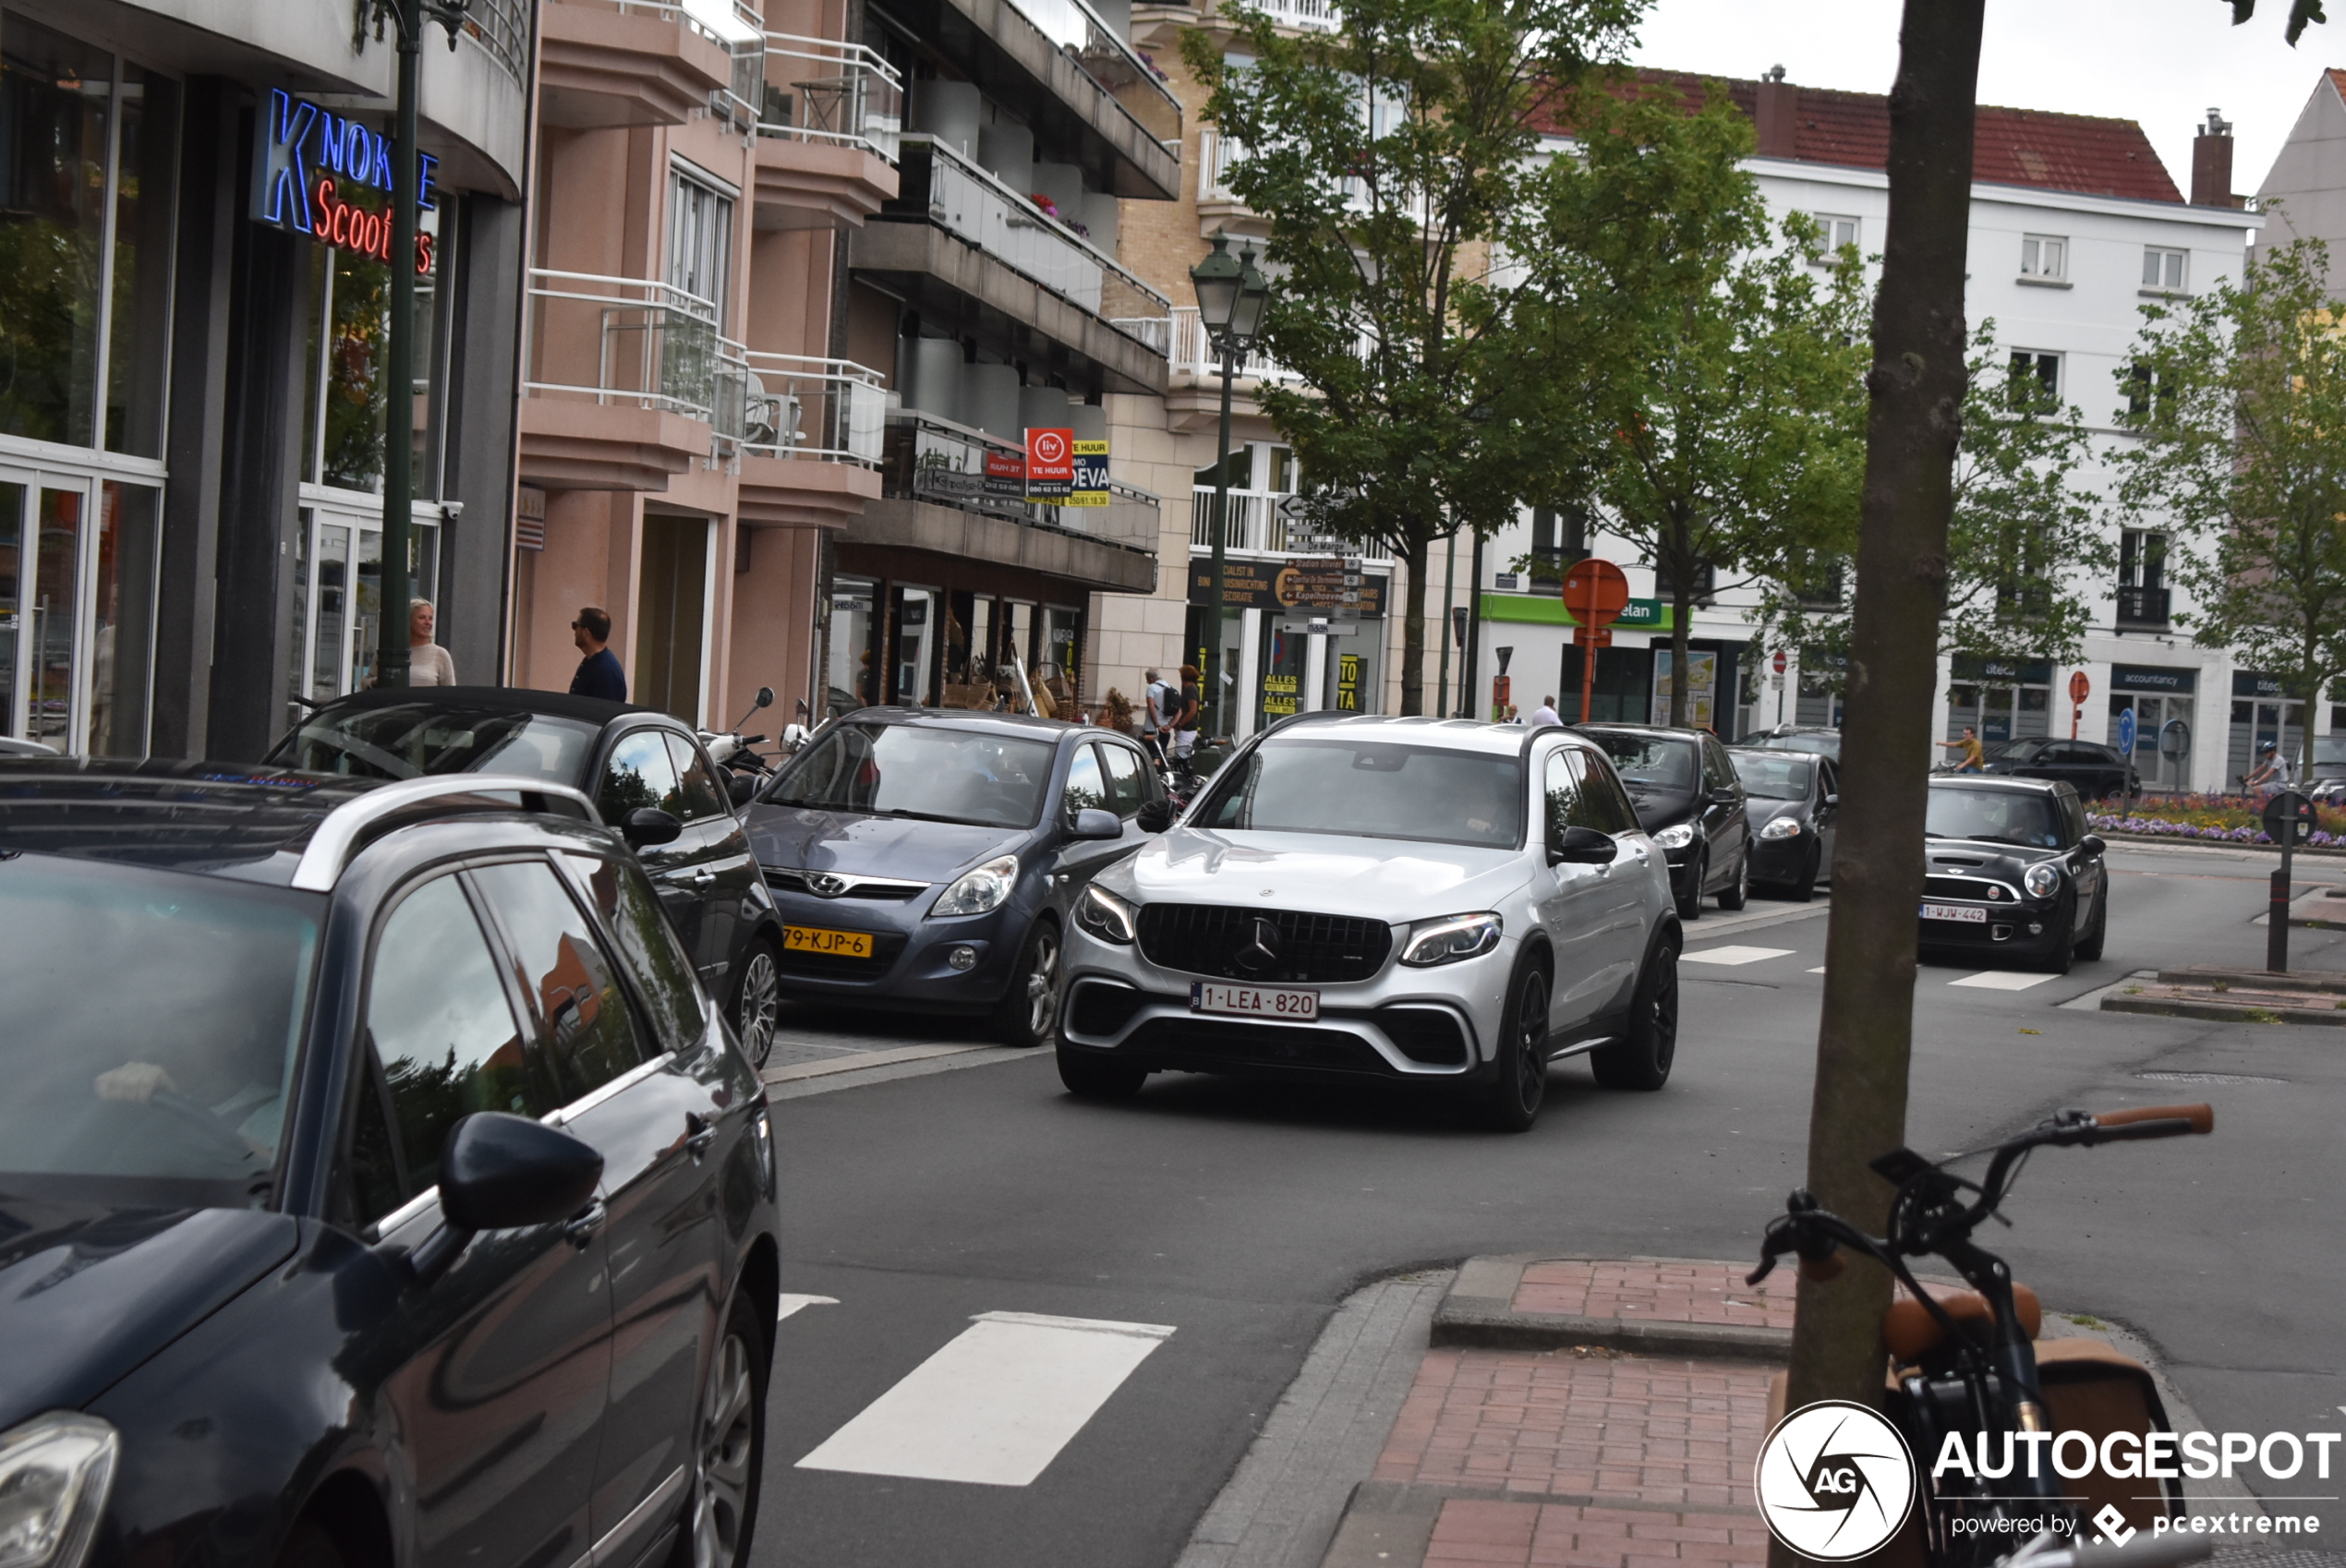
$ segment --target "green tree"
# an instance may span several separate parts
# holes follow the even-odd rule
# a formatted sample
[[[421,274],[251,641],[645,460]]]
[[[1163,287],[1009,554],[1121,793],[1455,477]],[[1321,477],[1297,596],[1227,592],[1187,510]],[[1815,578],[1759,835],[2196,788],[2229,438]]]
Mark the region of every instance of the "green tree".
[[[2188,618],[2197,642],[2233,649],[2313,708],[2329,677],[2346,669],[2346,312],[2329,284],[2328,247],[2307,236],[2249,264],[2239,284],[2221,283],[2177,306],[2145,305],[2146,324],[2121,380],[2127,425],[2143,438],[2122,460],[2121,497],[2132,523],[2150,528],[2171,519],[2195,548],[2169,551],[2170,571],[2191,590],[2196,608]]]
[[[1234,194],[1271,225],[1266,258],[1280,282],[1263,331],[1263,348],[1299,376],[1300,386],[1264,388],[1259,402],[1295,452],[1317,501],[1317,521],[1345,537],[1386,547],[1407,563],[1401,681],[1403,713],[1423,712],[1426,585],[1431,544],[1456,527],[1486,533],[1512,520],[1553,434],[1502,410],[1523,378],[1543,373],[1558,345],[1522,330],[1523,280],[1491,265],[1494,249],[1545,175],[1538,128],[1554,96],[1623,54],[1645,0],[1348,0],[1340,31],[1288,36],[1263,13],[1233,6],[1240,64],[1203,32],[1185,37],[1184,56],[1209,93],[1204,115],[1247,151],[1228,175]]]

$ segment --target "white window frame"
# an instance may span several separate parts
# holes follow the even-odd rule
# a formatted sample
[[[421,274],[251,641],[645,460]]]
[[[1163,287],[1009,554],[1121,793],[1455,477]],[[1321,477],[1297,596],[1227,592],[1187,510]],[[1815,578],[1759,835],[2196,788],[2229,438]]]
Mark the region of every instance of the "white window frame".
[[[2025,356],[2031,362],[2026,368],[2032,376],[2039,376],[2038,363],[2049,358],[2054,365],[2053,396],[2058,400],[2065,395],[2066,354],[2062,352],[2015,347],[2007,351],[2007,366],[2013,356]]]
[[[1816,211],[1808,214],[1819,226],[1821,232],[1819,243],[1821,253],[1820,260],[1826,260],[1835,256],[1844,245],[1858,246],[1863,230],[1861,218],[1856,215]]]
[[[720,334],[730,318],[729,306],[740,194],[737,188],[683,159],[671,159],[670,174],[666,277],[671,286],[712,305]]]
[[[2179,294],[2187,291],[2189,283],[2189,249],[2178,247],[2146,245],[2144,252],[2144,275],[2142,288],[2144,292],[2158,294]]]
[[[2019,276],[2051,282],[2067,281],[2068,236],[2025,233],[2022,237]]]

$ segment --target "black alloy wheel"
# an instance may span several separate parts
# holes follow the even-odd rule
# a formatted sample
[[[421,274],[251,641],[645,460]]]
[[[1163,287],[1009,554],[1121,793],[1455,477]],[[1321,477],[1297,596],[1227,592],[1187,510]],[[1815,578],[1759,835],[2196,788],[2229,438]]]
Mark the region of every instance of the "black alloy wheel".
[[[1679,938],[1666,932],[1656,938],[1638,982],[1626,1027],[1621,1039],[1590,1052],[1590,1066],[1597,1082],[1604,1088],[1651,1092],[1664,1086],[1672,1071],[1679,1017],[1678,959]]]
[[[1689,877],[1685,889],[1674,889],[1675,909],[1683,922],[1694,920],[1700,916],[1708,867],[1707,851],[1698,851],[1696,858],[1690,862]]]
[[[1147,1068],[1125,1061],[1073,1051],[1062,1040],[1057,1046],[1057,1067],[1064,1088],[1077,1098],[1106,1102],[1124,1101],[1135,1097],[1148,1076]]]
[[[1510,984],[1508,1003],[1503,1014],[1494,1076],[1484,1108],[1484,1122],[1495,1130],[1516,1134],[1527,1130],[1535,1123],[1544,1100],[1549,1068],[1549,978],[1538,958],[1526,958]]]
[[[711,1359],[698,1416],[691,1499],[670,1568],[741,1568],[748,1560],[761,1486],[766,1430],[767,1344],[746,1296],[738,1294],[725,1320],[722,1338]]]
[[[753,1065],[762,1068],[770,1055],[778,1027],[780,993],[779,964],[771,939],[761,936],[753,942],[740,963],[730,1010],[735,1035]]]
[[[1038,919],[1027,933],[1009,988],[995,1011],[995,1035],[1003,1045],[1023,1048],[1044,1045],[1054,1039],[1059,1008],[1061,939],[1058,926],[1047,919]]]
[[[1749,890],[1749,849],[1747,843],[1738,861],[1735,875],[1729,887],[1721,890],[1718,896],[1719,906],[1723,910],[1732,911],[1743,910],[1747,905]]]

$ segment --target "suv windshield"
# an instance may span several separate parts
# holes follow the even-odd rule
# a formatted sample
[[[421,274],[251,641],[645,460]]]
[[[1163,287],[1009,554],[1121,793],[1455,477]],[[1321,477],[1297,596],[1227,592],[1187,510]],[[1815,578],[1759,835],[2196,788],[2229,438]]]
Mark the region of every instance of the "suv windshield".
[[[826,730],[786,768],[765,797],[768,803],[998,827],[1028,827],[1038,820],[1057,750],[1052,742],[922,725],[849,722]]]
[[[1929,790],[1926,832],[1933,838],[1978,839],[2054,849],[2062,847],[2060,814],[2053,797],[2033,791],[1970,789],[1935,785]]]
[[[1700,765],[1697,743],[1691,739],[1661,738],[1594,730],[1586,731],[1587,737],[1606,751],[1622,780],[1634,790],[1658,790],[1682,794],[1693,791]]]
[[[330,706],[314,713],[269,754],[268,763],[295,769],[387,779],[464,772],[512,773],[575,786],[599,727],[580,720],[511,709],[455,708],[429,701],[365,706]]]
[[[1274,741],[1255,749],[1241,767],[1227,769],[1191,825],[1219,829],[1309,833],[1511,848],[1520,839],[1524,792],[1522,764],[1518,757],[1380,742],[1301,739]]]
[[[11,958],[0,970],[0,1180],[55,1181],[59,1188],[108,1200],[169,1206],[255,1206],[268,1197],[317,947],[321,899],[190,874],[23,853],[0,862],[0,942]]]
[[[1767,754],[1736,750],[1729,752],[1738,776],[1749,794],[1768,799],[1800,800],[1808,796],[1814,764],[1798,755]]]

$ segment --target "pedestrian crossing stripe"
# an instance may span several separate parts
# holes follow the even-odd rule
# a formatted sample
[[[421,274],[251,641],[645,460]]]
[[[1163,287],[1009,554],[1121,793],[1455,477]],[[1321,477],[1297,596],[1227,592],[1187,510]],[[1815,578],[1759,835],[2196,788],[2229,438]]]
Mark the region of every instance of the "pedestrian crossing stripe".
[[[2014,992],[2028,989],[2057,977],[2049,972],[2031,973],[2004,971],[1989,971],[1962,977],[1947,982],[1952,986],[1967,987]]]
[[[1686,962],[1728,966],[1738,966],[1789,955],[1795,950],[1747,946],[1727,946],[1687,953],[1682,954],[1682,961]]]

